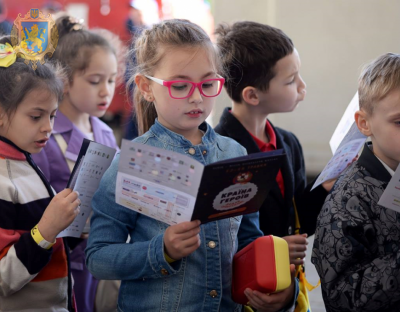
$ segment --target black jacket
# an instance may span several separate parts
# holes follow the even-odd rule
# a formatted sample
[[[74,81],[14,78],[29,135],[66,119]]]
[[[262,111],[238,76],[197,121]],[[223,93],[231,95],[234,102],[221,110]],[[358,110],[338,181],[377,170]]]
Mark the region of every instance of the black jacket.
[[[400,213],[377,204],[392,177],[389,172],[366,144],[358,160],[345,170],[335,184],[331,192],[327,197],[317,221],[317,227],[311,260],[314,265],[321,279],[322,293],[327,312],[362,311],[396,312],[400,311],[400,251],[399,247],[400,231]]]
[[[278,149],[283,149],[286,154],[281,170],[284,182],[285,196],[283,197],[276,181],[260,210],[260,227],[266,236],[270,234],[281,237],[294,234],[295,225],[294,208],[292,199],[294,198],[297,206],[301,228],[301,233],[307,233],[309,236],[315,233],[316,220],[320,210],[328,193],[321,185],[310,192],[313,182],[307,186],[303,153],[300,143],[294,134],[285,130],[275,127],[271,124],[276,134],[277,146]],[[248,154],[261,152],[257,144],[245,128],[230,112],[230,108],[225,108],[218,124],[214,130],[221,135],[229,137],[235,140],[247,149]]]

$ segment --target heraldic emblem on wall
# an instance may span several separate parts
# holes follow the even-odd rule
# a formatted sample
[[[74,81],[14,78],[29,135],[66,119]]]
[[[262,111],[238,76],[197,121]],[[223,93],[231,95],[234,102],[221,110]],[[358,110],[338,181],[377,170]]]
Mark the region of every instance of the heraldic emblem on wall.
[[[31,62],[33,70],[37,68],[37,61],[44,65],[45,61],[45,57],[50,58],[53,54],[57,46],[59,37],[57,28],[50,14],[46,17],[39,9],[32,9],[22,18],[21,14],[19,14],[15,21],[11,33],[11,41],[17,56],[25,59],[25,63],[28,64]]]

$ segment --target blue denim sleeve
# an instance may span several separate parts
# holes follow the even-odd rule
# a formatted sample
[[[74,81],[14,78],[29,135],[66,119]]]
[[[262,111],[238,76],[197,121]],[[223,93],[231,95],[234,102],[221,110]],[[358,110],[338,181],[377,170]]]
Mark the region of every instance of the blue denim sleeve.
[[[102,179],[99,187],[94,196],[92,201],[93,215],[91,221],[91,227],[87,247],[85,251],[86,255],[86,264],[90,272],[98,279],[108,279],[127,280],[147,278],[157,278],[164,277],[166,273],[173,274],[179,271],[181,262],[180,260],[170,264],[164,259],[164,253],[163,234],[157,235],[146,241],[140,241],[131,243],[127,243],[128,236],[134,229],[139,214],[134,211],[120,205],[115,202],[115,195],[116,179],[118,168],[119,155],[117,155],[109,169],[107,170]]]
[[[259,228],[259,214],[260,213],[257,212],[249,214],[243,216],[241,222],[240,227],[238,233],[238,250],[240,250],[246,246],[257,238],[263,236],[262,232]]]

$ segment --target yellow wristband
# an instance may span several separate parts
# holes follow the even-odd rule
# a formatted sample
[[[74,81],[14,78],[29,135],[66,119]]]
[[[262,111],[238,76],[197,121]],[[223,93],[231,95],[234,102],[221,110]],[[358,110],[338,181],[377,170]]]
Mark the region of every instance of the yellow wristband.
[[[176,261],[177,260],[173,259],[170,257],[164,252],[164,256],[166,260],[168,263],[172,263]]]
[[[49,249],[57,242],[55,241],[52,243],[44,239],[40,232],[38,228],[38,225],[36,225],[31,231],[31,235],[34,240],[38,245],[44,249]]]

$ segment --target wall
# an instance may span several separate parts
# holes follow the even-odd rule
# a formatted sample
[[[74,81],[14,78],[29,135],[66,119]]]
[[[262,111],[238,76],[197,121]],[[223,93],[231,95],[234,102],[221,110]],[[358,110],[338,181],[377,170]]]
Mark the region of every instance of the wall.
[[[400,1],[392,0],[305,0],[301,1],[293,0],[215,0],[212,6],[216,24],[223,22],[232,22],[242,20],[251,20],[272,25],[281,29],[292,38],[300,54],[302,64],[301,73],[307,84],[307,97],[293,113],[271,115],[270,119],[277,125],[294,132],[300,140],[303,146],[308,174],[317,174],[325,165],[332,155],[329,146],[329,140],[344,111],[357,89],[357,81],[362,65],[385,52],[400,52]],[[229,99],[225,96],[219,99],[213,118],[213,124],[217,123],[223,107],[229,105]]]

